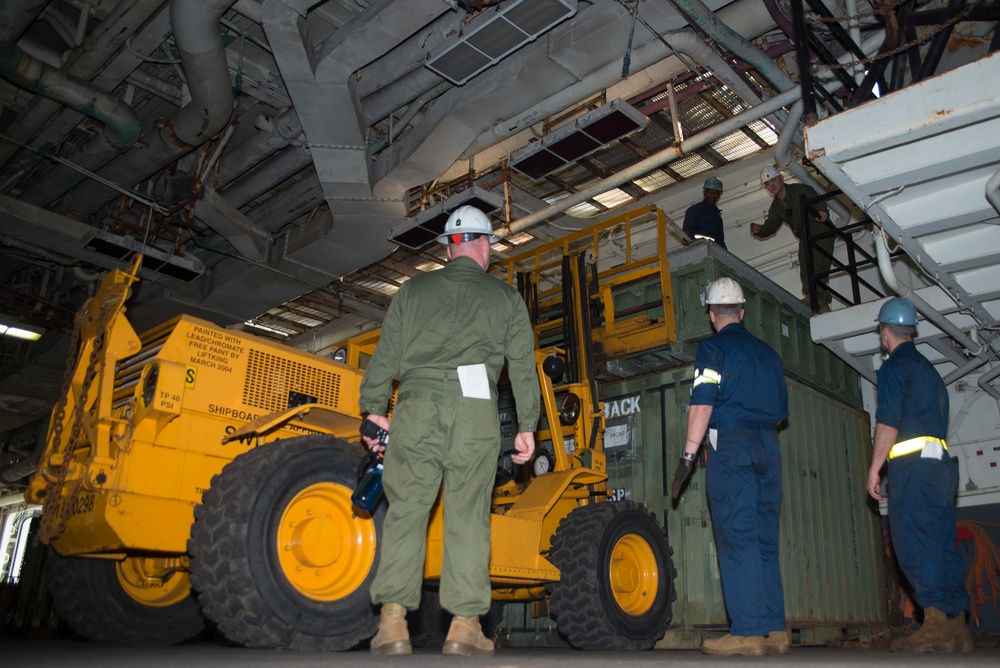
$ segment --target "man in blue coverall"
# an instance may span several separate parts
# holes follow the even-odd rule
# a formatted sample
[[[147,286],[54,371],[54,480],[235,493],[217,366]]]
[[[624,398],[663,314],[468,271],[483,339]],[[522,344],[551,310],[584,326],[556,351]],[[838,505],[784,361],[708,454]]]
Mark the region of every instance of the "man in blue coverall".
[[[955,499],[958,485],[958,465],[949,456],[945,439],[949,413],[949,401],[944,383],[932,364],[917,351],[913,342],[917,321],[917,311],[907,299],[893,298],[882,305],[877,320],[881,348],[889,355],[877,373],[878,396],[873,454],[867,484],[868,493],[876,500],[882,499],[879,489],[881,469],[888,460],[888,515],[893,547],[900,567],[913,588],[915,600],[924,610],[924,624],[913,634],[892,640],[890,648],[895,652],[971,652],[975,647],[963,614],[970,603],[963,579],[963,559],[954,546],[956,527]]]
[[[703,200],[687,209],[682,230],[693,239],[707,239],[713,241],[723,248],[726,248],[724,237],[724,228],[720,210],[717,206],[723,190],[723,185],[720,179],[711,176],[705,181],[703,189]]]
[[[787,388],[780,359],[771,347],[749,333],[742,324],[744,296],[741,287],[731,278],[719,278],[708,288],[709,315],[716,334],[699,345],[683,456],[674,477],[672,495],[676,499],[691,469],[707,430],[710,446],[707,450],[706,481],[726,605],[731,621],[730,633],[721,638],[704,640],[701,651],[711,655],[746,655],[783,654],[789,651],[778,550],[779,516],[782,482],[782,471],[777,432],[778,424],[788,418]]]

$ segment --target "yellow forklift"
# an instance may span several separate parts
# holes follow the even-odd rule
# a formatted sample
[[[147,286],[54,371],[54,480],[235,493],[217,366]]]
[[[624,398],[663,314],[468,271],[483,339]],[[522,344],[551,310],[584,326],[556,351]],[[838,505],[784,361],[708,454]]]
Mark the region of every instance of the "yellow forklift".
[[[68,367],[64,394],[54,409],[46,446],[25,497],[44,506],[39,537],[51,547],[50,588],[58,613],[79,635],[99,641],[140,645],[172,644],[196,636],[210,619],[229,640],[252,647],[341,652],[363,644],[376,631],[377,617],[368,594],[379,560],[384,503],[369,515],[352,506],[351,494],[363,469],[358,391],[365,363],[378,339],[368,334],[346,343],[346,362],[339,362],[183,315],[139,335],[126,318],[126,302],[139,276],[141,257],[135,256],[125,270],[111,270],[77,318],[74,336],[75,358]],[[518,468],[502,457],[492,500],[490,573],[495,602],[531,602],[538,615],[550,614],[571,644],[582,649],[650,649],[667,629],[675,596],[671,551],[653,515],[639,503],[610,499],[603,450],[604,414],[592,375],[590,316],[599,297],[588,286],[588,253],[577,253],[564,261],[563,314],[535,327],[544,333],[557,318],[563,325],[563,340],[535,351],[544,410],[535,461]],[[429,524],[425,578],[430,593],[441,574],[443,512],[436,506]],[[536,314],[538,291],[525,290]]]

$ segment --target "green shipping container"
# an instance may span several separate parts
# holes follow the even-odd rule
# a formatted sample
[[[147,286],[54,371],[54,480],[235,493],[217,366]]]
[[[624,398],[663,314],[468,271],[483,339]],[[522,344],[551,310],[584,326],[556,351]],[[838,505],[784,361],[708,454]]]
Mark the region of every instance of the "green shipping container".
[[[718,278],[726,276],[735,279],[743,288],[746,299],[746,314],[744,323],[749,331],[766,342],[779,353],[788,375],[855,406],[862,406],[859,377],[853,369],[827,349],[814,343],[811,338],[808,309],[803,303],[742,261],[713,243],[698,242],[672,252],[669,257],[678,340],[659,350],[605,362],[602,375],[624,379],[693,362],[698,343],[713,334],[706,310],[705,300],[708,286]],[[625,312],[659,302],[661,293],[658,279],[651,279],[613,293],[616,311]],[[663,310],[652,307],[647,313],[653,320],[661,315]]]
[[[781,432],[783,470],[780,545],[787,620],[795,643],[816,645],[850,630],[866,633],[886,626],[887,616],[879,514],[864,489],[871,446],[868,414],[789,378],[790,425]],[[602,392],[608,424],[605,440],[610,485],[616,497],[644,502],[666,527],[668,541],[674,552],[677,594],[671,628],[658,647],[698,647],[704,636],[717,635],[728,628],[702,466],[697,468],[678,504],[671,502],[669,487],[686,434],[686,415],[693,379],[693,366],[606,385]]]

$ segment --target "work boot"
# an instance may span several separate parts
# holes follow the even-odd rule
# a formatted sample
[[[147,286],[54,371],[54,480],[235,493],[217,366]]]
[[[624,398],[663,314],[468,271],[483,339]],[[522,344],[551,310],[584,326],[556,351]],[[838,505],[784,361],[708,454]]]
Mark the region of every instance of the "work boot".
[[[961,653],[966,653],[974,651],[975,647],[971,633],[965,619],[964,612],[958,614],[955,618],[949,619],[948,622],[952,630],[952,634],[956,644],[957,651]]]
[[[767,651],[764,636],[735,636],[728,634],[720,638],[704,640],[702,644],[702,652],[707,655],[724,656],[738,655],[743,656],[757,656],[764,655]]]
[[[479,618],[475,616],[471,617],[454,616],[449,629],[442,651],[444,655],[470,656],[475,655],[493,656],[494,652],[494,644],[492,639],[485,637],[481,630]]]
[[[931,607],[924,609],[924,624],[916,631],[908,636],[895,639],[890,643],[890,651],[895,652],[931,652],[954,653],[957,649],[955,631],[952,624],[941,610]]]
[[[382,606],[380,620],[377,633],[370,642],[370,652],[375,655],[382,655],[386,656],[411,654],[412,650],[408,631],[405,606],[393,603],[386,603]]]
[[[765,648],[767,654],[786,654],[790,652],[790,643],[788,633],[783,630],[779,631],[773,631],[769,633],[764,642]]]

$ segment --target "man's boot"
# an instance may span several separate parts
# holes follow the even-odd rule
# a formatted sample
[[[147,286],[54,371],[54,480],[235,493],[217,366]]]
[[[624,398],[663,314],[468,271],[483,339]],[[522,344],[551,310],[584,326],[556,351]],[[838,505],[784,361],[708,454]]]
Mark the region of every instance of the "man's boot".
[[[451,623],[443,648],[442,653],[446,655],[468,656],[477,655],[493,656],[494,651],[494,642],[483,635],[478,617],[468,617],[454,616]]]
[[[734,636],[728,634],[720,638],[705,640],[702,645],[702,652],[707,655],[724,656],[740,655],[745,656],[757,656],[764,655],[767,651],[764,636]]]
[[[790,652],[790,643],[788,633],[783,630],[781,631],[773,631],[769,633],[764,642],[767,654],[786,654]]]
[[[412,651],[406,619],[406,610],[404,606],[393,603],[386,603],[382,605],[380,621],[377,632],[370,642],[370,650],[371,654],[388,656],[395,655],[410,655]]]
[[[964,612],[958,614],[955,618],[949,619],[948,622],[951,626],[953,636],[956,644],[956,648],[958,652],[965,653],[972,652],[975,648],[973,639],[965,618]]]
[[[933,652],[954,653],[957,649],[955,631],[951,622],[941,610],[931,607],[924,609],[924,624],[916,631],[910,635],[893,640],[890,645],[890,651],[895,652]]]

